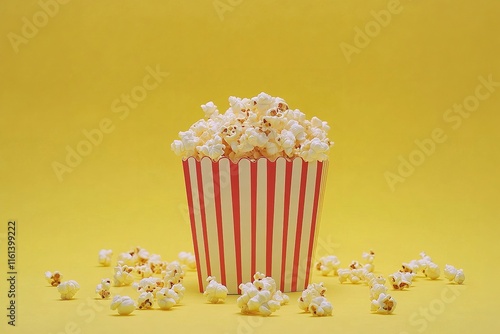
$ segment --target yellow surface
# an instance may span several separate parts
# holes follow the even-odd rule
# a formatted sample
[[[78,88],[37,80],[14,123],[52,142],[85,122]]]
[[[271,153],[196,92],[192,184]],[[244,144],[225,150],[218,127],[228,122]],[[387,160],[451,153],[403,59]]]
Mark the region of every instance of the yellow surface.
[[[484,87],[481,80],[500,82],[498,1],[399,1],[296,1],[292,2],[227,0],[213,1],[74,1],[50,7],[51,16],[44,14],[38,1],[0,1],[0,226],[2,271],[7,272],[7,220],[17,220],[17,328],[7,326],[7,278],[0,279],[1,333],[102,333],[174,331],[228,333],[302,332],[453,333],[498,333],[498,253],[499,126],[500,86]],[[208,305],[196,290],[195,273],[187,273],[185,301],[171,312],[139,311],[130,317],[119,317],[109,310],[109,301],[94,301],[94,288],[101,278],[112,275],[112,269],[97,266],[97,250],[108,247],[118,253],[139,245],[172,261],[180,250],[192,250],[180,161],[168,148],[175,135],[202,116],[199,105],[212,99],[224,111],[229,95],[251,97],[262,91],[285,98],[292,107],[327,120],[332,125],[331,138],[335,140],[316,255],[337,254],[344,266],[370,248],[376,251],[376,272],[387,275],[425,250],[441,267],[448,263],[464,269],[467,281],[461,286],[418,278],[409,291],[393,293],[399,303],[393,316],[370,315],[367,286],[340,285],[335,277],[312,276],[314,281],[324,281],[335,309],[333,317],[318,319],[301,313],[296,304],[297,293],[291,295],[292,302],[269,318],[240,316],[233,296],[223,305]],[[66,279],[76,279],[82,287],[75,301],[59,301],[57,291],[47,286],[42,274],[47,270],[61,270]],[[79,146],[90,153],[57,178],[53,163],[66,164],[67,149]],[[414,159],[419,166],[396,177],[401,157]],[[84,131],[101,130],[103,139],[86,148]],[[120,99],[131,92],[148,94],[129,107]],[[463,116],[447,109],[464,102],[472,112]],[[428,156],[418,152],[416,140],[427,143]],[[161,71],[156,82],[147,77],[148,69]],[[113,292],[135,294],[131,288],[115,288]],[[386,178],[389,172],[394,183],[391,187]],[[370,37],[358,33],[368,28]]]

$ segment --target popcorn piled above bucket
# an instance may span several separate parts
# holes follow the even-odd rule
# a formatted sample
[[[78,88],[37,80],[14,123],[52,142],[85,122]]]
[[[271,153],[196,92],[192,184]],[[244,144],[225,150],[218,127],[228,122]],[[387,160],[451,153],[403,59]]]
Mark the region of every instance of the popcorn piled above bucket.
[[[230,107],[222,115],[212,101],[201,106],[205,114],[205,118],[196,122],[186,131],[179,133],[180,140],[175,140],[171,145],[172,150],[178,155],[184,158],[193,156],[198,159],[207,156],[216,161],[222,157],[227,157],[234,161],[244,158],[255,159],[263,157],[273,160],[279,157],[291,158],[300,157],[307,161],[320,161],[327,160],[327,155],[330,147],[333,143],[328,139],[327,134],[330,128],[326,122],[314,116],[311,120],[307,120],[304,113],[297,109],[290,109],[285,101],[281,98],[271,96],[265,93],[261,93],[257,96],[252,98],[241,98],[230,96],[229,101]]]

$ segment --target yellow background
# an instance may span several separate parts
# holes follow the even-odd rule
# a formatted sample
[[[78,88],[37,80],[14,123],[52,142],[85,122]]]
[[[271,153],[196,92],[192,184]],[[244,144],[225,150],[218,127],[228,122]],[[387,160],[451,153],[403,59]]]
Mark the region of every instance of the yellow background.
[[[225,1],[226,11],[218,13],[212,1],[74,1],[59,5],[59,10],[15,51],[8,36],[21,35],[24,23],[42,10],[37,1],[4,1],[0,2],[0,203],[2,273],[6,271],[6,236],[8,219],[17,220],[18,315],[16,329],[6,325],[7,281],[1,278],[1,331],[25,333],[119,333],[141,328],[145,332],[185,330],[189,332],[262,333],[273,330],[311,332],[318,330],[336,332],[432,333],[497,332],[499,235],[498,219],[500,90],[498,86],[456,130],[442,118],[447,110],[475,93],[480,76],[500,82],[498,0],[460,1],[401,0],[397,13],[361,48],[348,59],[342,54],[341,42],[355,46],[356,29],[376,26],[372,11],[388,10],[387,1]],[[463,286],[450,285],[443,279],[432,282],[420,277],[409,291],[392,293],[399,303],[394,315],[385,317],[370,314],[367,286],[339,285],[337,278],[313,276],[314,281],[324,280],[335,309],[333,317],[317,319],[301,313],[294,300],[267,319],[240,316],[232,295],[224,305],[208,305],[196,289],[195,273],[187,273],[185,301],[171,312],[137,311],[133,317],[117,317],[108,309],[109,301],[94,301],[94,288],[101,278],[112,275],[112,269],[99,267],[96,258],[100,248],[112,248],[116,254],[139,245],[172,261],[180,250],[192,250],[180,160],[170,151],[170,143],[202,115],[200,104],[212,100],[225,111],[228,96],[252,97],[262,91],[285,98],[291,107],[330,122],[333,149],[316,255],[337,254],[345,267],[369,248],[376,251],[376,272],[386,275],[399,269],[401,262],[416,258],[425,250],[442,268],[446,262],[464,269],[467,278]],[[60,183],[52,166],[54,161],[65,163],[67,145],[74,149],[85,138],[82,131],[96,129],[103,119],[110,119],[114,128]],[[447,138],[405,181],[396,183],[393,191],[385,179],[385,172],[397,173],[400,155],[407,159],[417,148],[415,141],[429,138],[436,127],[443,130]],[[149,67],[170,73],[124,120],[112,109],[112,102],[141,85]],[[58,302],[58,293],[43,280],[45,270],[59,270],[82,285],[75,301]],[[131,288],[115,288],[112,293],[134,293]],[[430,308],[436,312],[426,319],[420,312]]]

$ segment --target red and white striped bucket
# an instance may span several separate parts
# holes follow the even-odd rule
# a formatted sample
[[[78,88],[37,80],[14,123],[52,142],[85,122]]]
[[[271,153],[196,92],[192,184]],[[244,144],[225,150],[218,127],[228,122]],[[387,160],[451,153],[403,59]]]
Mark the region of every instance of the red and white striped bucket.
[[[299,291],[307,287],[312,266],[312,259],[319,222],[323,194],[326,181],[328,162],[306,162],[300,158],[289,160],[280,157],[275,162],[263,157],[254,161],[243,159],[235,163],[226,158],[222,158],[216,162],[206,157],[199,160],[191,157],[183,161],[183,167],[200,292],[204,291],[205,280],[207,276],[216,276],[217,280],[226,286],[231,294],[239,294],[239,284],[253,281],[253,274],[258,271],[274,278],[277,284],[277,288],[285,292]]]

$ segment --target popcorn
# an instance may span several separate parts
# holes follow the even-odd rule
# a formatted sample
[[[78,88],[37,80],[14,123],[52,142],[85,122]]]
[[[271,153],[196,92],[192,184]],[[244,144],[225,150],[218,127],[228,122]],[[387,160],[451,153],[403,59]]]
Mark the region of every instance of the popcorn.
[[[386,284],[375,283],[370,289],[370,300],[376,300],[382,293],[386,294],[388,289],[387,288],[385,285]]]
[[[391,314],[394,310],[396,307],[397,303],[395,299],[391,296],[389,294],[381,293],[378,297],[377,299],[373,299],[371,305],[371,310],[372,312],[376,312],[382,314]]]
[[[301,296],[298,300],[298,304],[299,308],[307,312],[309,310],[309,306],[314,298],[319,297],[324,297],[324,295],[327,289],[324,287],[322,282],[320,283],[313,283],[308,285],[306,289],[302,292]]]
[[[204,292],[204,294],[207,298],[208,301],[215,304],[219,302],[224,302],[226,298],[228,293],[228,289],[222,284],[217,282],[215,278],[216,277],[209,276],[207,279],[208,284]]]
[[[454,266],[446,264],[445,267],[444,271],[444,275],[449,281],[453,281],[458,284],[463,284],[465,277],[463,270],[464,269],[456,269]]]
[[[133,268],[119,262],[117,266],[114,269],[114,285],[117,286],[124,286],[131,285],[134,281],[134,277],[132,273],[133,272]]]
[[[77,292],[78,292],[80,288],[79,284],[75,281],[74,280],[70,280],[60,283],[57,287],[58,291],[61,295],[61,299],[66,300],[72,299]]]
[[[247,314],[259,314],[264,316],[268,316],[280,308],[282,304],[285,304],[289,298],[278,290],[276,290],[276,282],[271,277],[267,277],[263,274],[258,272],[254,276],[254,282],[241,283],[239,287],[243,294],[237,299],[237,305],[241,310],[242,313]]]
[[[141,309],[151,309],[154,301],[154,297],[153,293],[149,292],[143,292],[139,295],[138,300],[138,308]]]
[[[160,309],[166,310],[170,309],[177,304],[180,300],[178,293],[174,291],[176,290],[170,288],[164,287],[156,293],[156,297],[158,305],[159,305]]]
[[[411,286],[413,278],[415,274],[414,273],[402,272],[396,272],[396,273],[389,275],[389,279],[391,283],[391,284],[395,290],[402,290]]]
[[[111,293],[110,294],[111,280],[108,278],[104,279],[102,279],[100,284],[97,285],[95,291],[102,299],[107,299],[110,297]]]
[[[178,255],[179,263],[181,263],[181,265],[185,265],[188,269],[193,270],[197,269],[196,268],[196,264],[195,257],[192,253],[188,252],[180,252]]]
[[[423,270],[423,272],[427,278],[428,277],[433,280],[439,278],[440,274],[440,270],[438,265],[432,262],[430,262],[426,265],[428,266]]]
[[[111,265],[111,260],[113,252],[112,250],[108,249],[101,249],[99,252],[98,259],[99,263],[104,266],[106,266],[106,267]]]
[[[115,296],[112,301],[110,307],[111,310],[117,310],[117,312],[121,315],[128,315],[132,313],[136,308],[136,305],[133,299],[132,300],[129,296],[125,296],[115,295]]]
[[[159,290],[164,287],[164,282],[160,278],[152,277],[147,277],[149,278],[144,278],[139,281],[138,283],[134,283],[134,287],[136,288],[139,293],[150,292],[154,294],[155,293]]]
[[[164,278],[165,286],[171,287],[175,284],[180,283],[182,283],[184,276],[184,272],[179,262],[175,261],[173,261],[166,266],[166,269],[164,273]]]
[[[316,265],[316,269],[320,271],[323,276],[327,276],[329,273],[333,271],[333,274],[336,275],[340,265],[340,262],[337,257],[333,255],[328,255],[330,256],[325,256],[320,258],[319,262]]]
[[[327,134],[330,128],[326,122],[314,117],[310,120],[306,120],[305,115],[298,110],[290,109],[284,100],[261,92],[259,95],[250,99],[246,98],[229,97],[229,107],[225,113],[220,114],[215,104],[211,101],[200,106],[206,117],[194,123],[187,131],[179,132],[179,139],[172,142],[171,148],[176,154],[185,158],[192,156],[198,159],[207,156],[216,161],[221,157],[227,157],[234,161],[244,158],[255,159],[262,157],[273,159],[280,157],[292,158],[301,157],[307,161],[321,161],[326,160],[329,149],[333,143],[329,141]]]
[[[62,277],[63,277],[61,273],[58,271],[52,272],[49,271],[45,272],[45,277],[48,282],[51,286],[57,287],[61,282]]]
[[[308,310],[310,312],[315,316],[325,316],[332,315],[333,307],[331,303],[324,297],[323,296],[319,296],[314,298],[309,305]]]
[[[153,276],[154,273],[149,264],[142,264],[144,265],[136,266],[135,268],[135,272],[139,277],[143,278],[147,278]]]
[[[359,283],[364,280],[365,275],[369,272],[367,270],[362,268],[350,269],[341,268],[337,270],[337,273],[339,277],[339,282],[342,283],[346,282],[348,279],[351,283],[355,284]],[[350,268],[355,268],[353,263]]]

